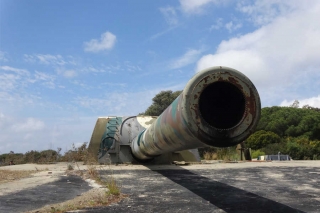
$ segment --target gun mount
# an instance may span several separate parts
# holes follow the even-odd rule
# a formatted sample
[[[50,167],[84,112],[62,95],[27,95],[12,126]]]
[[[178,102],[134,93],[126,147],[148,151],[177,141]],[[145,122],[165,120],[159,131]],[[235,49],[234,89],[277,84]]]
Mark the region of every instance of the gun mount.
[[[93,153],[99,153],[99,162],[105,162],[107,158],[113,163],[140,161],[151,159],[159,159],[158,163],[164,162],[169,163],[175,160],[195,161],[199,160],[199,155],[197,152],[197,148],[209,146],[220,147],[229,147],[243,142],[254,130],[260,118],[261,107],[259,94],[251,81],[244,75],[238,71],[227,67],[218,66],[209,68],[197,73],[194,77],[190,79],[183,91],[159,117],[145,116],[117,117],[111,117],[99,118],[95,127],[89,146],[89,151]]]

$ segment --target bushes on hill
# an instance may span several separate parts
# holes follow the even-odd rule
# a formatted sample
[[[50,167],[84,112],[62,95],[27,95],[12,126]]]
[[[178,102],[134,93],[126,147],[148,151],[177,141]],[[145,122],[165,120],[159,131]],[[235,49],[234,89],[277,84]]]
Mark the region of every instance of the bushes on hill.
[[[279,152],[290,155],[294,160],[313,160],[320,159],[320,109],[306,106],[302,108],[292,107],[279,107],[276,106],[272,107],[267,107],[262,109],[261,118],[257,127],[257,131],[250,136],[246,141],[246,145],[254,150],[259,150],[268,155],[272,154],[276,154]]]
[[[281,138],[276,134],[275,133],[270,131],[260,130],[251,135],[246,141],[246,145],[251,148],[255,150],[265,147],[270,144],[280,143],[281,142]]]

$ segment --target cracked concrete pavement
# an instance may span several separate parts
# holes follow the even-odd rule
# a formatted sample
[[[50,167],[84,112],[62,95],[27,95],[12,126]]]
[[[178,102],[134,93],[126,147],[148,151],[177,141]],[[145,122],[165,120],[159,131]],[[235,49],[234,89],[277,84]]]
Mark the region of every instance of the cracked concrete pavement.
[[[186,166],[164,165],[147,166],[137,165],[101,166],[99,169],[103,177],[111,175],[117,180],[121,187],[122,192],[130,196],[117,203],[108,206],[96,208],[87,208],[82,212],[109,212],[113,211],[122,212],[300,212],[320,212],[320,161],[301,161],[279,162],[218,163]],[[91,188],[88,183],[76,176],[63,176],[68,164],[64,163],[49,165],[18,165],[7,167],[0,167],[0,169],[23,170],[34,169],[45,170],[35,174],[32,178],[22,179],[0,185],[0,212],[23,212],[41,207],[49,203],[56,203],[71,199]],[[85,165],[80,165],[80,169],[86,169]]]

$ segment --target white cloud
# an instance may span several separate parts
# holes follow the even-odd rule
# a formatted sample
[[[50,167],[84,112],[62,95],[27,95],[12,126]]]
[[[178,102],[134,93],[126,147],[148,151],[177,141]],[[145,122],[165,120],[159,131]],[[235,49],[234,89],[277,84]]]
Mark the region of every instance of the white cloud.
[[[56,84],[53,82],[43,82],[42,85],[44,85],[46,87],[51,89],[55,89],[56,88]]]
[[[148,40],[153,40],[158,38],[168,33],[177,28],[177,26],[172,26],[167,29],[155,34],[151,36]]]
[[[2,111],[0,114],[0,133],[2,129],[3,130],[7,129],[10,124],[10,119],[8,118],[7,117]]]
[[[170,69],[177,69],[188,65],[194,63],[198,59],[200,54],[201,54],[202,50],[189,49],[185,54],[174,61],[169,65]]]
[[[112,93],[105,97],[98,98],[86,97],[78,97],[73,101],[83,107],[90,109],[95,112],[102,111],[100,110],[105,110],[111,113],[115,114],[120,112],[127,104],[128,94],[126,93]]]
[[[209,28],[210,32],[212,30],[216,30],[220,29],[223,25],[223,19],[222,18],[218,18],[215,23],[216,24],[211,25],[210,30]]]
[[[81,81],[77,80],[74,80],[70,82],[73,84],[79,86],[87,90],[90,89],[94,88],[90,85],[90,86],[86,84]]]
[[[227,23],[226,22],[225,27],[229,32],[230,33],[242,27],[242,24],[238,22],[238,23],[233,22],[235,21],[231,21]]]
[[[21,93],[22,94],[27,91],[25,90],[30,84],[39,83],[47,88],[54,89],[55,87],[55,76],[47,74],[43,72],[35,71],[34,73],[30,73],[30,72],[24,69],[22,69],[6,66],[2,66],[1,65],[0,70],[4,70],[6,72],[0,73],[0,91],[4,91],[8,92],[11,91],[10,95],[11,94],[14,98],[15,95],[19,97]]]
[[[133,62],[127,61],[124,63],[124,69],[129,72],[133,72],[142,71],[141,67],[139,65],[135,65],[131,63]]]
[[[5,91],[6,89],[6,91],[15,89],[18,81],[20,78],[19,76],[11,74],[9,74],[3,73],[5,74],[0,74],[0,91]]]
[[[56,71],[58,74],[64,76],[66,78],[73,78],[77,76],[77,72],[76,71],[71,69],[57,68]]]
[[[14,132],[29,132],[38,131],[44,129],[45,125],[43,121],[30,117],[32,118],[28,118],[24,121],[21,121],[12,125],[11,128]]]
[[[1,72],[0,75],[0,91],[8,91],[16,89],[18,87],[24,86],[27,83],[25,82],[20,80],[23,79],[27,79],[30,74],[27,70],[23,69],[16,68],[8,66],[0,66],[0,70],[2,70],[5,72]]]
[[[100,40],[94,39],[90,40],[89,42],[85,42],[84,45],[84,50],[88,52],[97,52],[105,50],[109,50],[112,49],[116,41],[116,36],[110,32],[106,32],[102,34]]]
[[[40,81],[38,80],[45,81],[54,81],[55,79],[56,78],[52,75],[47,74],[42,72],[36,71],[35,72],[34,77],[35,75],[35,80]]]
[[[317,95],[319,96],[304,99],[298,100],[299,102],[299,106],[302,107],[306,105],[312,106],[313,107],[320,108],[320,95]],[[289,101],[285,100],[280,103],[280,106],[288,106],[292,105],[295,100],[291,100]]]
[[[297,10],[303,10],[308,8],[316,2],[316,0],[303,1],[297,0],[284,1],[282,0],[261,0],[257,1],[237,1],[237,10],[247,15],[249,20],[256,25],[263,25],[267,24],[271,22],[276,18],[280,16],[285,16]]]
[[[320,49],[320,22],[309,20],[320,20],[320,3],[317,1],[308,1],[309,5],[308,9],[305,8],[303,2],[300,9],[297,8],[290,13],[281,14],[271,22],[251,33],[225,41],[221,42],[215,54],[204,55],[197,63],[197,71],[212,66],[228,66],[236,69],[242,72],[250,78],[262,92],[263,97],[268,97],[269,100],[264,99],[268,103],[273,99],[278,100],[295,96],[299,93],[300,97],[308,90],[314,93],[319,85],[320,71],[320,59],[319,61]]]
[[[228,30],[229,34],[230,33],[241,28],[242,26],[242,24],[239,19],[233,18],[233,20],[228,22],[229,23],[223,24],[223,20],[222,18],[218,18],[215,22],[215,24],[211,25],[209,29],[210,31],[214,30],[218,30],[222,28],[223,27]]]
[[[0,61],[7,62],[8,60],[6,56],[6,53],[2,51],[0,51]]]
[[[166,21],[169,25],[174,26],[178,24],[178,20],[176,11],[173,7],[167,6],[169,7],[160,8],[161,13],[162,13],[165,18]]]
[[[229,51],[213,55],[207,55],[202,57],[198,62],[197,66],[197,70],[199,71],[212,66],[226,66],[234,68],[246,74],[251,80],[255,82],[266,80],[270,78],[269,73],[268,75],[268,70],[264,61],[258,54],[253,51],[243,50],[239,51],[235,50],[231,50]]]
[[[221,2],[218,0],[179,0],[182,10],[186,13],[201,13],[203,10],[204,6],[209,5],[207,4],[212,3],[217,4]]]
[[[90,65],[79,69],[80,72],[97,74],[100,73],[106,73],[114,74],[118,72],[118,71],[137,72],[143,71],[143,70],[140,65],[136,65],[136,64],[130,61],[125,61],[123,62],[118,62],[113,65],[110,64],[107,66],[103,64],[102,64],[99,66],[94,66]]]
[[[66,70],[63,74],[64,77],[71,78],[77,76],[77,75],[76,71],[72,70]]]
[[[34,54],[32,55],[24,54],[24,60],[27,62],[36,62],[41,64],[52,65],[57,65],[61,66],[67,64],[68,64],[68,60],[67,62],[63,57],[64,56],[59,55],[43,54]]]
[[[51,64],[54,63],[52,64],[64,65],[66,62],[63,60],[61,55],[55,55],[57,56],[52,55],[48,55],[49,54],[45,55],[37,55],[38,58],[41,63],[47,64]]]
[[[114,115],[123,116],[136,115],[146,110],[152,103],[152,99],[155,95],[161,91],[170,90],[174,91],[182,89],[185,85],[180,84],[176,84],[173,86],[163,86],[159,88],[152,89],[133,92],[129,92],[134,90],[126,87],[126,92],[121,93],[119,92],[108,92],[104,95],[97,95],[93,97],[83,96],[78,96],[72,101],[81,107],[91,110],[100,116],[107,116]]]
[[[65,152],[68,149],[72,148],[72,143],[76,143],[89,142],[97,117],[98,116],[88,117],[71,116],[61,118],[57,117],[50,119],[43,120],[35,117],[23,118],[19,118],[2,113],[0,113],[0,153],[7,153],[12,150],[16,153],[24,152],[32,150],[37,150],[39,151],[51,148],[55,149],[60,146]]]
[[[113,87],[125,87],[128,85],[125,83],[119,83],[109,82],[105,82],[100,85],[105,85]]]
[[[31,94],[27,94],[21,93],[21,94],[10,91],[1,91],[0,89],[0,105],[3,111],[3,109],[5,109],[9,111],[16,112],[22,109],[22,110],[29,105],[29,106],[35,104],[33,103],[40,99],[39,97]]]
[[[44,122],[38,119],[33,117],[25,118],[19,118],[6,115],[4,113],[0,113],[0,153],[12,151],[17,152],[21,152],[24,148],[24,151],[30,150],[30,148],[37,148],[41,146],[45,138],[39,137],[39,134],[44,133],[46,134],[44,130],[45,126]],[[34,144],[37,138],[41,138],[42,142]]]
[[[81,69],[81,71],[86,72],[101,73],[107,72],[106,71],[106,70],[102,68],[96,68],[92,66],[87,66],[89,67],[85,67]]]
[[[1,70],[10,71],[14,72],[20,75],[29,75],[29,72],[27,70],[23,69],[15,68],[8,66],[0,66],[0,68]]]
[[[48,74],[43,72],[35,71],[34,76],[34,77],[32,80],[31,78],[27,79],[28,82],[33,83],[39,82],[46,87],[51,88],[49,89],[54,89],[56,87],[55,82],[56,77],[53,75]]]

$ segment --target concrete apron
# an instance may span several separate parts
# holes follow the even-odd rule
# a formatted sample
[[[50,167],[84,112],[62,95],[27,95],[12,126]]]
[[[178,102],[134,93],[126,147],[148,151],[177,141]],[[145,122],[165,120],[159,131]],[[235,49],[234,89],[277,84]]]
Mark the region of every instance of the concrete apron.
[[[32,177],[5,183],[0,184],[0,212],[10,213],[11,212],[24,212],[29,211],[40,208],[46,205],[51,204],[63,202],[72,199],[89,190],[92,188],[88,183],[78,176],[69,176],[65,175],[65,172],[59,171],[43,171],[38,173],[37,173]]]

